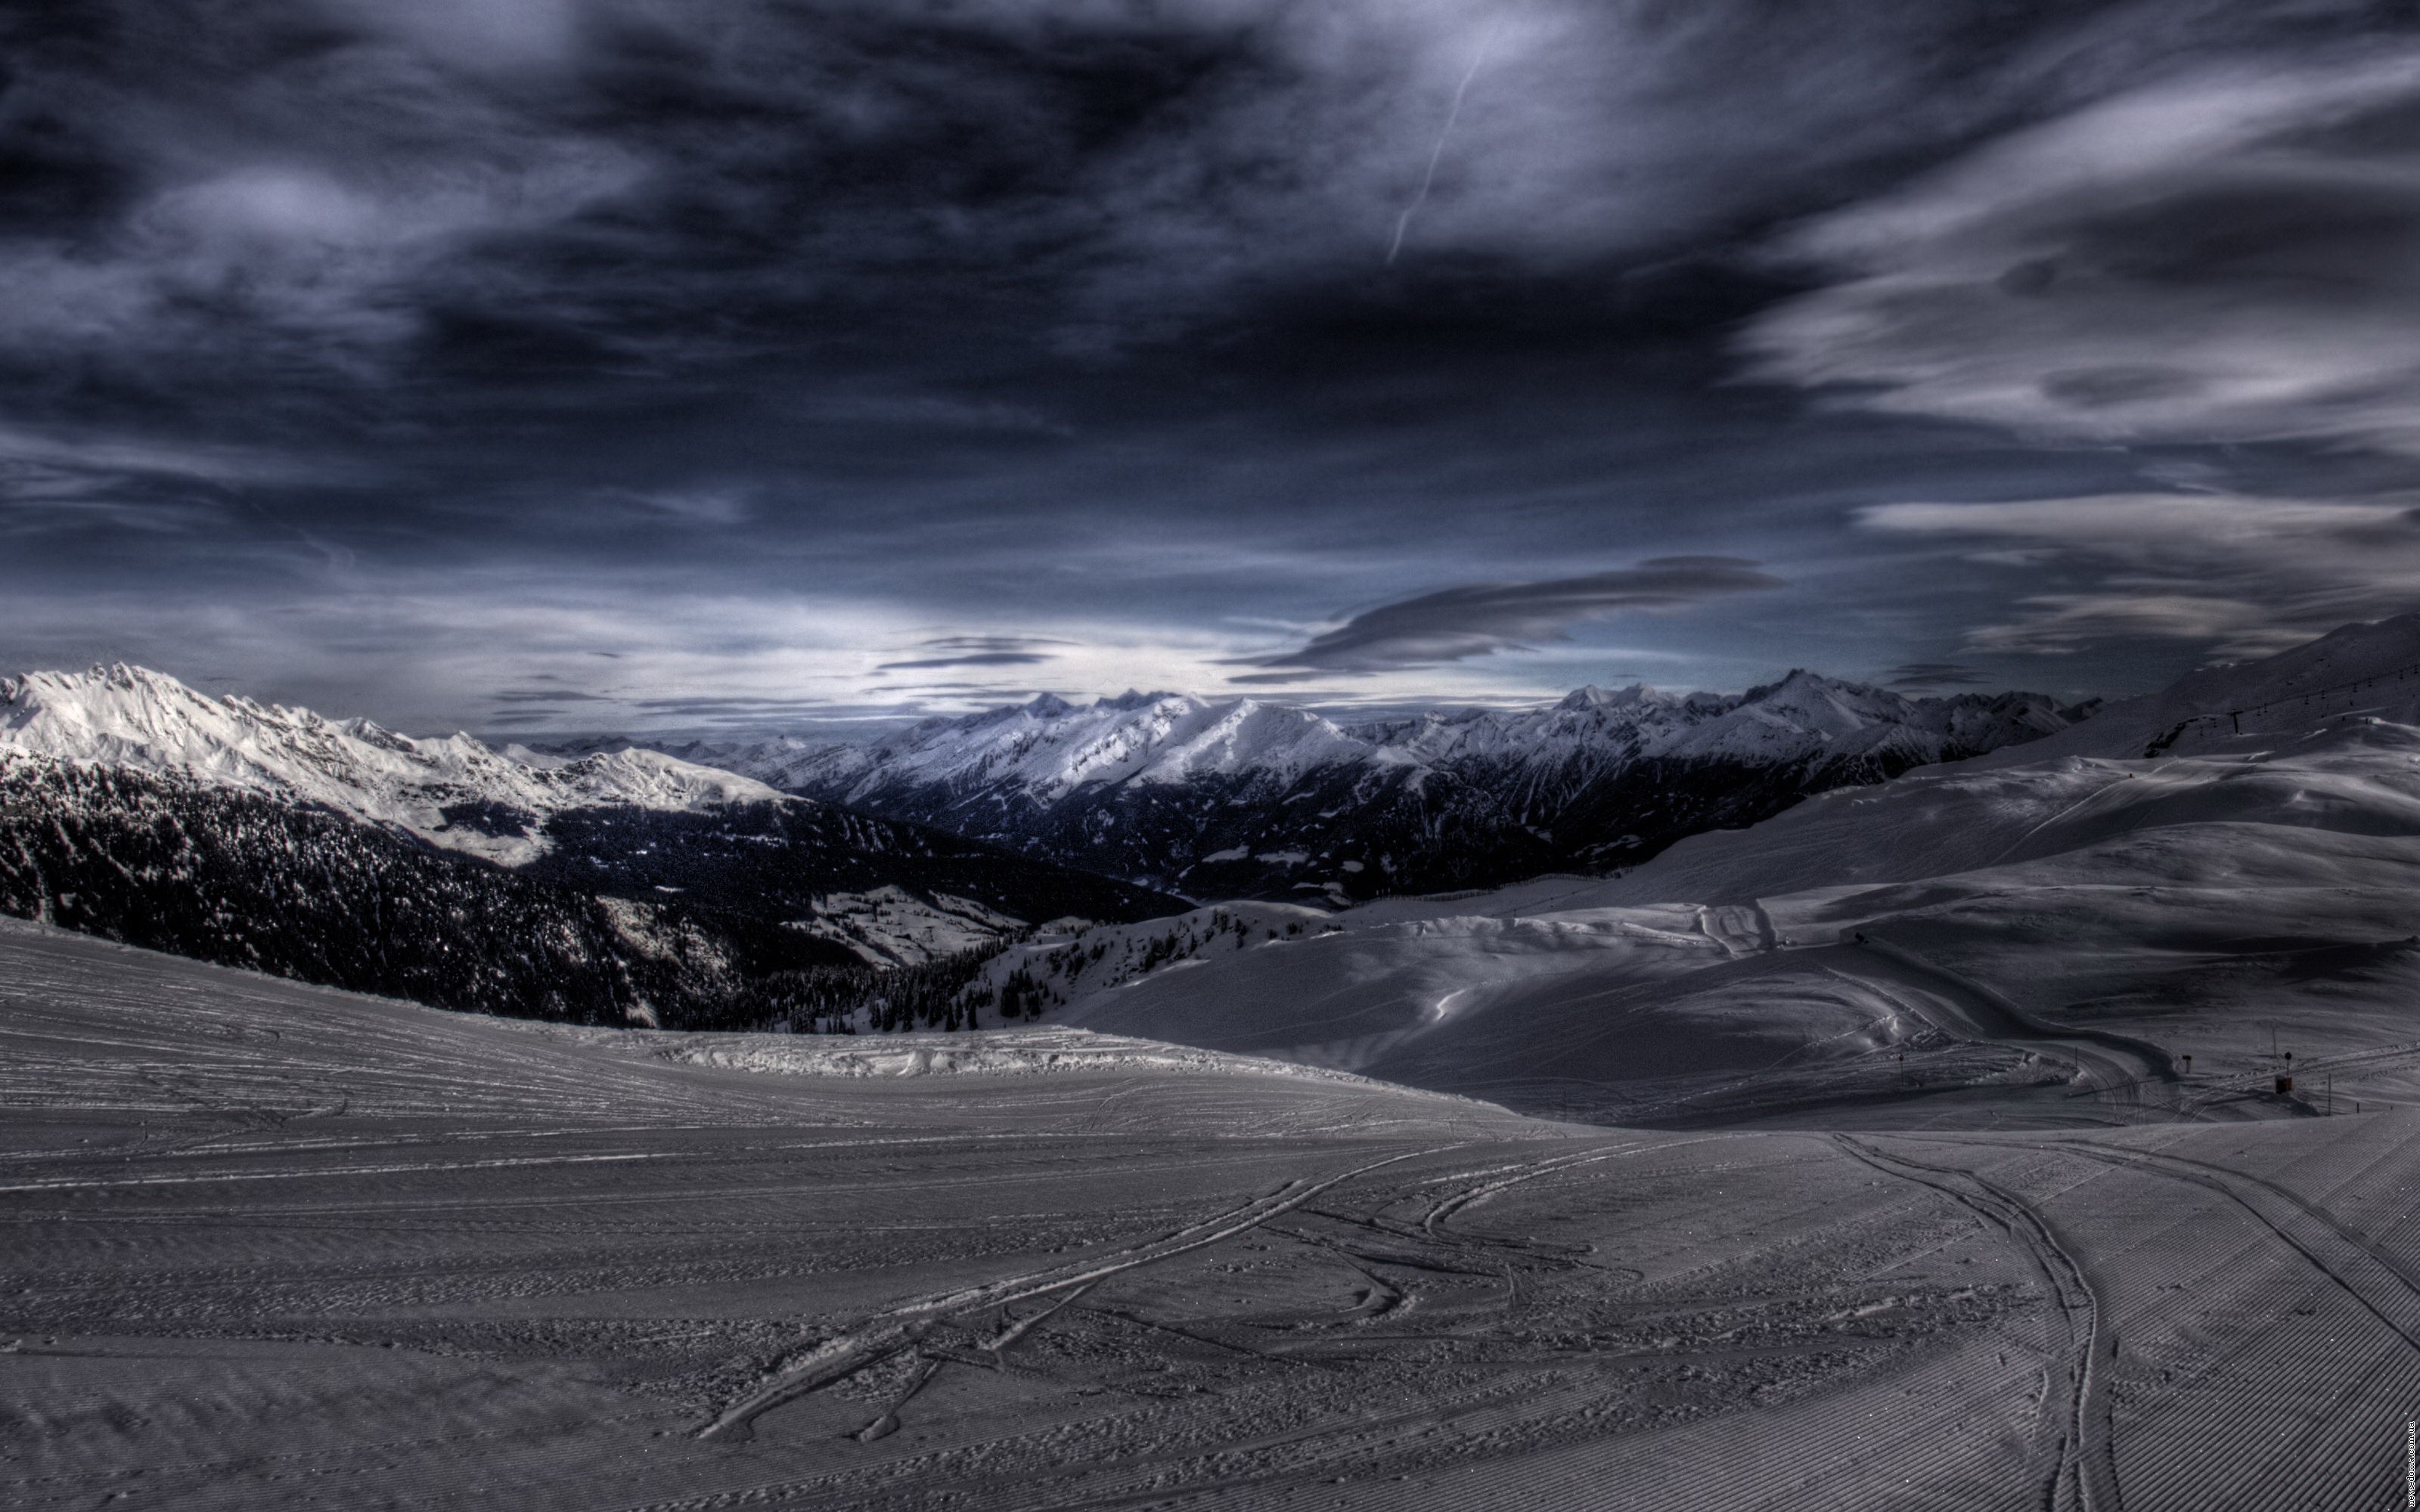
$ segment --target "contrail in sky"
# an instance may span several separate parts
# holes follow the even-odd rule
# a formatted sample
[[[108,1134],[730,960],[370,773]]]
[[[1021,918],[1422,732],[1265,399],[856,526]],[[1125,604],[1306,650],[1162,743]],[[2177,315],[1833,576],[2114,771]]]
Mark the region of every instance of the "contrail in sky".
[[[1458,116],[1467,91],[1483,64],[1492,46],[1501,18],[1500,13],[1490,22],[1467,69],[1457,85],[1449,112],[1436,139],[1417,193],[1399,218],[1385,264],[1391,267],[1398,257],[1411,222],[1429,195],[1447,141]]]

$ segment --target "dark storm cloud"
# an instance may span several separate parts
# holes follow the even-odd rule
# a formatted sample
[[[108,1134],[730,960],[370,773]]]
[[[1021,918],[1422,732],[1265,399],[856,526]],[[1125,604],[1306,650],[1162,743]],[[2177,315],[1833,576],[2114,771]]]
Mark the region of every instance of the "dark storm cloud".
[[[1761,571],[1754,562],[1720,557],[1678,557],[1651,560],[1634,567],[1547,581],[1461,585],[1363,611],[1337,628],[1313,638],[1298,649],[1251,663],[1270,671],[1235,676],[1231,682],[1264,684],[1300,680],[1324,673],[1376,671],[1462,660],[1543,640],[1564,640],[1575,624],[1627,610],[1658,611],[1695,606],[1721,596],[1784,587],[1783,580]]]
[[[1589,0],[1179,0],[972,6],[917,0],[91,0],[10,17],[0,89],[0,646],[20,658],[193,655],[262,687],[409,697],[429,717],[533,676],[532,657],[613,654],[634,689],[768,722],[860,696],[866,670],[1052,664],[1052,676],[1198,678],[1248,645],[1235,625],[1310,622],[1340,601],[1401,609],[1402,634],[1355,622],[1247,677],[1437,667],[1567,633],[1599,609],[1406,608],[1423,584],[1473,579],[1534,585],[1606,556],[1741,551],[1803,584],[1924,548],[1912,532],[1854,528],[1867,506],[2138,490],[2144,459],[2071,441],[2292,439],[2402,448],[2408,189],[2400,177],[2405,21],[2368,4],[2149,0],[1604,4]],[[1664,655],[1736,684],[1813,650],[1881,666],[1912,653],[1839,608],[1893,610],[1913,645],[2040,617],[2041,592],[1961,556],[1923,583],[1734,600],[1735,613],[1636,623]],[[2384,486],[2340,452],[2288,458],[2344,496]],[[1809,418],[1799,392],[1841,385],[1865,409]],[[1739,330],[1776,387],[1733,385]],[[1131,668],[1102,646],[1183,647]],[[2213,460],[2236,487],[2257,453]]]
[[[864,371],[863,337],[906,339],[875,364],[891,381],[830,387],[814,403],[919,428],[1048,422],[991,393],[938,390],[970,318],[1014,341],[1016,357],[1163,333],[1171,319],[1214,318],[1272,288],[1376,271],[1413,197],[1427,190],[1400,262],[1468,255],[1545,264],[1683,245],[1713,225],[1805,205],[1810,185],[1853,189],[1881,161],[2098,91],[2144,58],[2277,33],[2225,4],[2048,7],[2022,22],[1986,6],[1908,8],[1714,0],[1681,14],[1543,0],[1468,8],[1350,0],[1313,8],[1256,0],[1011,7],[553,0],[377,6],[358,0],[102,0],[19,26],[5,147],[14,172],[0,344],[144,371],[172,389],[231,367],[308,410],[327,380],[375,390],[432,370],[489,391],[540,379],[546,392],[717,382],[737,368],[817,357]],[[2304,28],[2352,8],[2302,7]],[[1456,98],[1447,153],[1434,147]]]
[[[1800,382],[1857,384],[1862,404],[2090,439],[2239,441],[2310,438],[2420,455],[2420,343],[2412,338],[2411,312],[2420,303],[2420,45],[2408,40],[2290,64],[2233,62],[2160,80],[2005,140],[1897,193],[1827,216],[1796,236],[1794,248],[1841,281],[1764,316],[1748,337],[1766,372]]]

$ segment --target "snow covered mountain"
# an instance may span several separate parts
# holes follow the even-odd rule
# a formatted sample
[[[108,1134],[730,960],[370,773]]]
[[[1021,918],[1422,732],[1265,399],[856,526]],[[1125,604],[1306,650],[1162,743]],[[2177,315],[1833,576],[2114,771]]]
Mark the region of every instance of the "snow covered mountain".
[[[2420,999],[2420,615],[2358,625],[2261,662],[2207,671],[2017,750],[1817,795],[1750,829],[1697,835],[1614,878],[1555,877],[1461,899],[1384,899],[1328,918],[1253,903],[1037,941],[1001,957],[982,989],[1056,1022],[1311,1064],[1608,1121],[1682,1124],[1764,1116],[1854,1121],[1861,1110],[1919,1097],[1939,1124],[2070,1123],[2303,1116],[2339,1102],[2420,1101],[2411,1003]]]
[[[417,739],[390,733],[365,719],[334,721],[306,709],[263,704],[240,697],[214,700],[163,673],[121,664],[80,672],[39,671],[0,681],[0,751],[183,779],[206,787],[249,792],[289,803],[317,805],[365,823],[390,825],[437,844],[512,866],[534,860],[549,847],[539,822],[566,810],[613,806],[700,813],[730,804],[778,801],[783,795],[759,781],[641,749],[615,750],[567,763],[524,762],[503,755],[467,734]]]
[[[1494,885],[1556,869],[1600,870],[1646,858],[1686,833],[1752,823],[1825,787],[1880,780],[1917,765],[1975,755],[2061,731],[2086,712],[2034,694],[1916,699],[1802,671],[1740,695],[1582,688],[1551,707],[1510,712],[1469,710],[1345,726],[1308,710],[1251,700],[1134,693],[1079,707],[1052,697],[970,717],[929,720],[876,746],[815,746],[795,740],[672,748],[676,754],[752,775],[770,785],[1199,896],[1355,898]]]
[[[648,750],[623,749],[561,762],[500,753],[466,734],[420,740],[298,709],[205,696],[157,671],[118,667],[0,680],[0,910],[216,962],[483,1011],[590,1019],[664,1018],[695,1026],[753,1022],[788,1006],[867,997],[869,969],[900,970],[989,948],[1062,916],[1135,920],[1182,905],[1148,891],[923,827],[852,812]]]

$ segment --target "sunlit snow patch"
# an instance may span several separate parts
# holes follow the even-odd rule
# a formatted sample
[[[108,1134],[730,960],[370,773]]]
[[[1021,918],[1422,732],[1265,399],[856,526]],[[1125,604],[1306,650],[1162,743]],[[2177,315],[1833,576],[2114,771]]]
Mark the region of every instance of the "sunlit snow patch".
[[[1025,921],[961,897],[936,892],[929,903],[893,884],[863,893],[834,893],[820,901],[814,917],[789,922],[787,927],[845,946],[872,966],[886,967],[914,964],[986,945],[1024,930]]]

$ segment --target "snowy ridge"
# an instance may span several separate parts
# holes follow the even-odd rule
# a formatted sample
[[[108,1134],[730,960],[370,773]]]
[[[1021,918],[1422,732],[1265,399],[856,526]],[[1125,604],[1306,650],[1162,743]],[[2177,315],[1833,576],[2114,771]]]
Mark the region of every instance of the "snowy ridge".
[[[741,766],[773,785],[861,795],[882,783],[1014,787],[1044,803],[1062,799],[1082,786],[1127,781],[1174,783],[1205,774],[1256,773],[1291,779],[1318,766],[1370,761],[1377,754],[1370,742],[1309,711],[1249,699],[1211,701],[1187,695],[1130,693],[1080,707],[1046,694],[1027,703],[961,717],[929,720],[877,747],[813,746],[788,739],[737,747],[695,747],[698,754]]]
[[[1344,725],[1311,710],[1255,700],[1136,692],[1078,707],[1053,696],[963,717],[930,719],[870,748],[783,741],[679,750],[813,797],[953,832],[1195,897],[1352,898],[1494,885],[1540,872],[1636,862],[1683,835],[1754,823],[1814,790],[1882,779],[1916,765],[1972,756],[2062,730],[2086,712],[2032,693],[1918,699],[1797,671],[1776,683],[1736,695],[1584,687],[1548,707],[1511,711],[1464,710]]]
[[[119,665],[80,672],[39,671],[0,681],[0,751],[91,766],[118,767],[318,806],[507,865],[525,864],[548,848],[533,821],[567,809],[617,805],[664,811],[701,811],[726,804],[780,801],[783,795],[761,782],[641,748],[617,750],[551,766],[513,760],[466,734],[414,740],[361,719],[336,722],[305,709],[263,704],[240,697],[214,700],[156,671]]]
[[[1078,707],[1053,696],[963,717],[930,719],[878,746],[814,746],[792,740],[689,749],[779,786],[812,789],[846,802],[863,799],[887,785],[1015,789],[1047,804],[1087,785],[1130,781],[1178,783],[1204,774],[1249,774],[1289,782],[1316,768],[1339,765],[1450,767],[1480,761],[1552,767],[1590,754],[1637,760],[1738,760],[1768,764],[1902,750],[1925,759],[1990,748],[2063,730],[2080,714],[2042,696],[2020,693],[1918,699],[1797,670],[1777,683],[1739,694],[1673,693],[1640,686],[1611,691],[1588,687],[1545,708],[1507,712],[1474,709],[1346,726],[1307,710],[1248,698],[1218,701],[1171,693],[1129,694]]]

